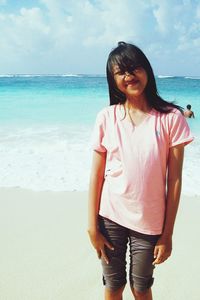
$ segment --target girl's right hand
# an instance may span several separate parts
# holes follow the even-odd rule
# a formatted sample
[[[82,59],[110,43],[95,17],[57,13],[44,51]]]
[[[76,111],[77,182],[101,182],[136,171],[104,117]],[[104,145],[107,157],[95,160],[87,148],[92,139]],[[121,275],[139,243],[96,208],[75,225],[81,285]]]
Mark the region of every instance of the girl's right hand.
[[[91,242],[94,248],[95,248],[99,259],[102,257],[108,265],[109,263],[109,261],[107,256],[105,252],[105,246],[109,248],[110,250],[114,250],[114,248],[106,239],[99,231],[92,233],[89,231],[88,231],[90,239]]]

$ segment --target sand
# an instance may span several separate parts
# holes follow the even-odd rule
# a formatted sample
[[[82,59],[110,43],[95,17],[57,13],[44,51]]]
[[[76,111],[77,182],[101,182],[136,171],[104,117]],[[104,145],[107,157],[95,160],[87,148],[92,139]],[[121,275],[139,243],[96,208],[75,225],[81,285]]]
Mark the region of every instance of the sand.
[[[15,188],[10,189],[0,189],[0,237],[1,241],[0,252],[0,300],[103,300],[103,289],[101,283],[101,265],[89,242],[87,234],[87,192],[36,192]],[[199,270],[200,236],[199,216],[200,208],[200,197],[182,197],[174,234],[173,254],[169,260],[155,269],[155,281],[153,292],[155,300],[200,300],[199,290],[200,274]],[[124,294],[124,300],[132,299],[128,285]]]

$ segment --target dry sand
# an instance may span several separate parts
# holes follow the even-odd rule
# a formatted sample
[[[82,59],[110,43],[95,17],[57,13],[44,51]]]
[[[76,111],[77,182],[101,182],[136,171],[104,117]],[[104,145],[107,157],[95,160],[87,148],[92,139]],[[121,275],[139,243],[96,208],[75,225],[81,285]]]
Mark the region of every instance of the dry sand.
[[[101,266],[89,242],[86,231],[87,227],[87,193],[77,192],[34,192],[15,188],[17,189],[0,189],[0,294],[0,300],[103,300],[103,289],[101,283]],[[200,221],[200,197],[182,197],[174,234],[174,244],[172,257],[162,265],[155,268],[155,283],[153,288],[154,300],[200,300],[200,294],[200,265],[199,261],[200,245]],[[124,294],[124,300],[132,299],[128,285]]]

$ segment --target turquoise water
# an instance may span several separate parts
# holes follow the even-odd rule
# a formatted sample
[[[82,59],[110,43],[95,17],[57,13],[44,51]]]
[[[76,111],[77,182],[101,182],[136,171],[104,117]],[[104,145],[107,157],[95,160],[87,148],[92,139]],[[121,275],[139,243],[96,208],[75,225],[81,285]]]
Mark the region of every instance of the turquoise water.
[[[97,111],[109,104],[106,78],[102,76],[77,75],[47,76],[15,75],[5,76],[1,75],[0,80],[0,162],[1,166],[0,177],[0,186],[15,186],[41,190],[47,189],[52,190],[87,190],[91,156],[89,145],[90,137]],[[195,119],[187,120],[196,138],[194,143],[187,147],[186,154],[190,161],[185,163],[184,179],[187,187],[185,193],[198,193],[196,186],[200,186],[196,174],[198,174],[198,162],[200,155],[199,137],[200,133],[200,119],[199,115],[200,109],[200,78],[178,77],[160,77],[156,78],[159,91],[162,97],[170,101],[174,101],[183,107],[190,103],[195,114]]]
[[[103,106],[107,105],[108,101],[108,96],[106,78],[102,76],[80,76],[45,76],[25,77],[21,76],[9,77],[0,77],[0,122],[14,123],[15,122],[25,123],[30,122],[46,122],[67,123],[74,124],[78,122],[90,124],[94,119],[94,114]],[[191,104],[193,109],[196,113],[197,120],[196,123],[199,122],[198,113],[200,110],[200,79],[193,79],[182,77],[167,77],[165,78],[157,78],[158,89],[162,97],[170,101],[174,101],[184,107],[189,103]]]
[[[79,76],[69,76],[65,77],[57,76],[38,76],[36,77],[19,77],[1,78],[0,83],[0,122],[10,123],[8,122],[33,123],[61,123],[74,124],[91,123],[94,119],[93,113],[101,108],[102,104],[106,106],[107,95],[105,77]]]

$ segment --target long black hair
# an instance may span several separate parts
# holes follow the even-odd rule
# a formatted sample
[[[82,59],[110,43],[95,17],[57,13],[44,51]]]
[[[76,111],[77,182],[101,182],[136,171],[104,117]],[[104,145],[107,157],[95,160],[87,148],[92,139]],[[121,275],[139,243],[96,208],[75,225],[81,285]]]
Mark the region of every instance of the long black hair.
[[[106,70],[107,74],[107,79],[109,90],[110,101],[110,105],[119,104],[117,103],[124,104],[126,100],[126,95],[118,89],[114,79],[113,70],[113,66],[117,65],[122,72],[128,71],[129,73],[133,73],[134,69],[138,67],[142,67],[147,73],[148,81],[144,91],[147,98],[148,103],[150,107],[155,109],[160,112],[165,113],[170,112],[173,108],[177,108],[182,112],[183,108],[177,105],[172,102],[169,102],[161,98],[159,94],[157,89],[155,77],[151,66],[149,61],[141,49],[134,45],[123,42],[118,42],[118,46],[110,52],[107,62]]]

